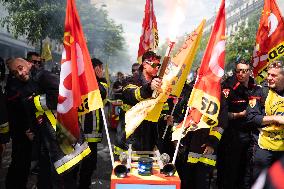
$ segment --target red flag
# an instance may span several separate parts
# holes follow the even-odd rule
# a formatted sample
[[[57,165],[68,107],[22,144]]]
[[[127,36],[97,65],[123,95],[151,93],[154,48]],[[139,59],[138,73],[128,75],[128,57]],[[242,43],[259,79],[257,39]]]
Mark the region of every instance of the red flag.
[[[221,83],[221,79],[224,74],[225,50],[225,25],[226,27],[225,18],[225,0],[222,0],[222,2],[213,28],[211,34],[209,41],[202,60],[198,76],[190,97],[188,104],[192,109],[189,116],[196,124],[200,120],[199,128],[205,127],[214,126],[218,123],[218,116],[220,108]],[[190,121],[187,122],[190,123]]]
[[[153,6],[153,0],[146,0],[145,9],[145,15],[143,20],[142,29],[142,33],[140,39],[139,47],[138,52],[138,58],[137,58],[139,63],[142,63],[142,55],[149,50],[155,50],[158,46],[159,41],[157,25],[156,19]]]
[[[267,75],[266,68],[269,62],[275,60],[284,55],[284,21],[280,11],[275,1],[276,0],[264,0],[264,7],[262,13],[256,38],[256,44],[253,55],[253,65],[254,69],[253,71],[257,81],[261,82],[265,79]]]
[[[64,48],[62,56],[60,79],[59,93],[57,111],[57,115],[58,125],[60,129],[69,140],[73,143],[77,142],[80,136],[80,131],[78,123],[78,113],[85,113],[104,106],[103,105],[94,71],[92,65],[89,53],[87,47],[74,0],[67,0],[66,16],[65,21],[64,44]]]

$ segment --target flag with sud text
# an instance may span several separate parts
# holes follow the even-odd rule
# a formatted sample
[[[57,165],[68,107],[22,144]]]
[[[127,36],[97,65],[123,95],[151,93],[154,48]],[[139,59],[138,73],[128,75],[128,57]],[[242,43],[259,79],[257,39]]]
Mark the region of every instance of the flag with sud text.
[[[61,148],[65,154],[72,153],[81,136],[78,119],[78,115],[86,113],[102,107],[103,105],[99,89],[94,71],[92,66],[91,59],[89,54],[78,14],[76,9],[75,0],[67,0],[64,37],[64,47],[62,55],[60,78],[59,93],[57,109],[57,127],[56,129],[57,139]],[[76,161],[79,161],[90,152],[86,148],[82,150],[81,157],[77,157]],[[77,156],[79,149],[75,149]]]
[[[142,26],[142,33],[140,39],[139,47],[138,52],[138,57],[137,59],[140,64],[142,63],[142,55],[146,52],[151,49],[152,51],[156,49],[158,46],[159,41],[157,25],[156,19],[155,15],[154,10],[153,0],[146,0],[145,9],[145,13]]]
[[[222,0],[221,5],[212,30],[201,64],[197,78],[189,99],[188,105],[191,109],[188,117],[187,117],[185,126],[188,127],[193,122],[197,124],[197,128],[207,128],[218,125],[218,117],[220,108],[221,86],[221,79],[224,74],[225,50],[225,25],[226,27],[225,18],[225,0]],[[182,123],[178,126],[180,127]]]
[[[267,77],[267,67],[268,63],[279,58],[284,55],[284,20],[278,7],[275,0],[264,0],[264,6],[261,17],[258,30],[256,37],[256,43],[253,54],[253,68],[254,66],[253,72],[256,79],[259,84]]]

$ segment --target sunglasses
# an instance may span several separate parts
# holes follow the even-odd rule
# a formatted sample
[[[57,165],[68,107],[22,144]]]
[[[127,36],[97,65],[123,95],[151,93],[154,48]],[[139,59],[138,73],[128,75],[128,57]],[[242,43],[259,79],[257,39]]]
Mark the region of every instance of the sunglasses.
[[[235,73],[239,73],[237,74],[241,73],[245,74],[249,72],[251,70],[249,69],[235,69]]]
[[[36,64],[40,65],[42,62],[43,61],[32,60],[33,63]]]
[[[162,64],[156,63],[149,61],[146,60],[145,62],[151,66],[153,68],[154,68],[158,67],[158,69],[161,65]]]
[[[275,61],[271,62],[268,66],[268,68],[284,68],[284,66],[283,62],[279,61]]]

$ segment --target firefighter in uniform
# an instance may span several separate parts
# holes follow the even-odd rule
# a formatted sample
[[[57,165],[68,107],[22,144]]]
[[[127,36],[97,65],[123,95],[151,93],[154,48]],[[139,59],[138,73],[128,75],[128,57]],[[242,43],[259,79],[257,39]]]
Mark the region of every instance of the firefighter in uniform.
[[[31,123],[31,127],[26,131],[27,138],[38,145],[33,145],[33,151],[38,152],[39,168],[40,166],[38,182],[38,188],[76,188],[76,178],[72,177],[76,175],[71,171],[61,176],[60,176],[55,172],[60,170],[62,172],[69,170],[74,166],[72,159],[76,158],[84,149],[80,149],[79,153],[66,156],[62,151],[57,143],[55,129],[56,131],[56,123],[55,112],[57,105],[59,79],[56,75],[44,70],[36,70],[31,63],[19,58],[17,58],[9,62],[9,66],[11,73],[13,73],[18,80],[22,81],[23,85],[22,89],[30,88],[30,92],[32,93],[22,97],[21,101],[24,103],[24,111],[27,117],[24,119],[31,120],[35,120],[35,122]]]
[[[255,98],[255,91],[261,90],[259,86],[255,84],[254,80],[251,76],[251,67],[249,63],[243,60],[241,60],[235,64],[235,72],[233,76],[227,78],[222,84],[222,92],[226,99],[228,107],[228,113],[229,121],[228,126],[224,133],[223,137],[221,140],[218,155],[218,187],[222,189],[231,188],[251,188],[251,171],[252,151],[251,144],[253,143],[252,132],[254,130],[251,125],[246,122],[246,110],[250,98]]]
[[[122,72],[118,72],[117,74],[117,78],[115,82],[113,84],[112,90],[114,99],[117,100],[121,99],[121,95],[123,87],[124,74]]]
[[[22,99],[33,94],[34,88],[31,81],[25,82],[16,78],[9,67],[9,64],[15,59],[7,59],[7,65],[9,69],[9,73],[6,84],[5,91],[7,99],[7,105],[9,128],[9,135],[12,140],[12,147],[11,162],[8,169],[5,181],[6,189],[21,188],[25,188],[27,183],[29,172],[31,160],[32,148],[32,142],[25,133],[32,128],[33,123],[34,119],[27,119],[28,114],[27,113]],[[18,178],[15,183],[14,178]]]
[[[121,112],[120,121],[117,130],[116,144],[114,150],[115,154],[119,156],[122,152],[128,149],[128,144],[132,144],[132,148],[137,151],[152,151],[156,145],[157,135],[157,123],[152,122],[144,120],[131,136],[126,140],[125,125],[125,118],[124,113],[139,102],[152,97],[153,90],[159,90],[162,84],[161,79],[156,77],[158,71],[160,66],[160,57],[153,52],[148,50],[142,57],[142,64],[140,65],[138,77],[131,77],[126,80],[123,90],[122,94],[123,102],[123,111]]]
[[[182,153],[187,153],[187,163],[183,167],[183,175],[181,189],[210,189],[210,183],[214,167],[215,167],[216,163],[218,144],[222,136],[224,129],[227,125],[227,106],[222,96],[220,106],[221,108],[219,112],[218,119],[218,124],[216,124],[207,118],[203,116],[200,121],[197,125],[203,122],[207,124],[210,123],[210,128],[202,128],[194,131],[190,131],[188,127],[184,133],[186,133],[183,143],[187,149]],[[178,154],[181,156],[183,154]]]
[[[177,123],[181,123],[183,120],[186,112],[188,101],[196,79],[199,69],[200,68],[197,68],[194,73],[194,77],[192,81],[189,83],[185,83],[179,100],[177,104],[173,115],[174,117],[174,122]],[[181,139],[180,146],[179,146],[177,158],[175,164],[178,173],[181,180],[181,183],[182,187],[185,186],[187,178],[187,173],[185,169],[184,170],[184,165],[187,164],[188,155],[189,151],[190,135],[191,134],[187,134],[186,136]],[[175,127],[172,128],[175,129]]]
[[[82,161],[80,169],[79,189],[85,189],[90,188],[91,183],[91,179],[93,172],[96,168],[97,160],[97,143],[101,143],[102,139],[103,120],[102,115],[100,109],[98,109],[86,114],[81,117],[81,124],[83,128],[85,139],[88,143],[89,146],[91,150],[91,153],[85,158]],[[92,61],[93,67],[95,71],[97,81],[102,99],[105,100],[107,95],[107,89],[108,87],[106,79],[103,76],[103,64],[99,59],[93,58]]]
[[[258,127],[260,131],[258,143],[254,152],[253,179],[255,180],[259,175],[263,168],[268,168],[274,162],[281,158],[284,154],[284,110],[283,106],[284,102],[284,66],[283,61],[273,61],[268,67],[268,76],[267,78],[268,88],[264,87],[261,94],[261,98],[257,99],[253,99],[248,103],[250,104],[247,109],[247,117],[248,121]]]

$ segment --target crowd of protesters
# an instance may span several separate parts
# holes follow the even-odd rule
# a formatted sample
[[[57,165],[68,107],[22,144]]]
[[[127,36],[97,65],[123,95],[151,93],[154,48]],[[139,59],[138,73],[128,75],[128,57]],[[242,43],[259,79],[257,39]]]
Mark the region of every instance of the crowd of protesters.
[[[252,68],[249,62],[244,60],[240,60],[235,63],[233,75],[223,79],[221,95],[221,106],[217,125],[213,124],[211,128],[204,128],[193,131],[186,130],[180,144],[177,159],[175,164],[180,178],[182,189],[203,189],[210,188],[214,170],[217,170],[217,180],[216,187],[221,189],[262,188],[283,188],[281,180],[275,177],[283,177],[284,157],[284,111],[283,107],[284,99],[284,63],[280,61],[275,61],[268,65],[268,79],[261,85],[257,85],[252,76]],[[37,188],[72,188],[87,189],[91,187],[91,176],[96,169],[97,159],[97,143],[102,141],[103,118],[100,111],[96,110],[80,117],[79,122],[84,135],[83,137],[91,149],[91,154],[67,173],[63,175],[58,175],[53,165],[53,158],[60,155],[56,141],[56,137],[52,117],[56,120],[54,111],[56,110],[59,81],[58,69],[53,69],[54,73],[44,70],[44,63],[38,54],[34,52],[29,52],[26,58],[18,58],[0,59],[1,79],[0,101],[1,105],[0,112],[0,151],[1,157],[8,142],[12,139],[12,149],[11,162],[6,176],[5,183],[7,189],[26,188],[28,179],[31,174],[37,175]],[[159,120],[155,122],[144,120],[131,136],[126,139],[125,126],[125,113],[139,102],[152,97],[154,91],[161,91],[162,79],[157,76],[161,63],[161,57],[152,51],[148,51],[143,55],[141,64],[136,63],[132,65],[132,76],[126,76],[121,72],[117,73],[116,79],[109,87],[104,75],[103,62],[93,57],[92,62],[98,83],[101,95],[107,105],[113,100],[120,101],[118,112],[112,112],[118,116],[114,149],[114,153],[117,158],[128,149],[130,143],[134,151],[150,151],[158,148],[161,154],[166,153],[172,158],[176,145],[176,140],[172,135],[176,124],[182,122],[187,108],[187,103],[196,78],[198,74],[198,68],[195,73],[192,81],[186,82],[180,97],[170,96],[164,106]],[[51,115],[40,114],[35,98],[38,96],[41,107],[50,109]],[[9,71],[6,77],[5,66]]]

